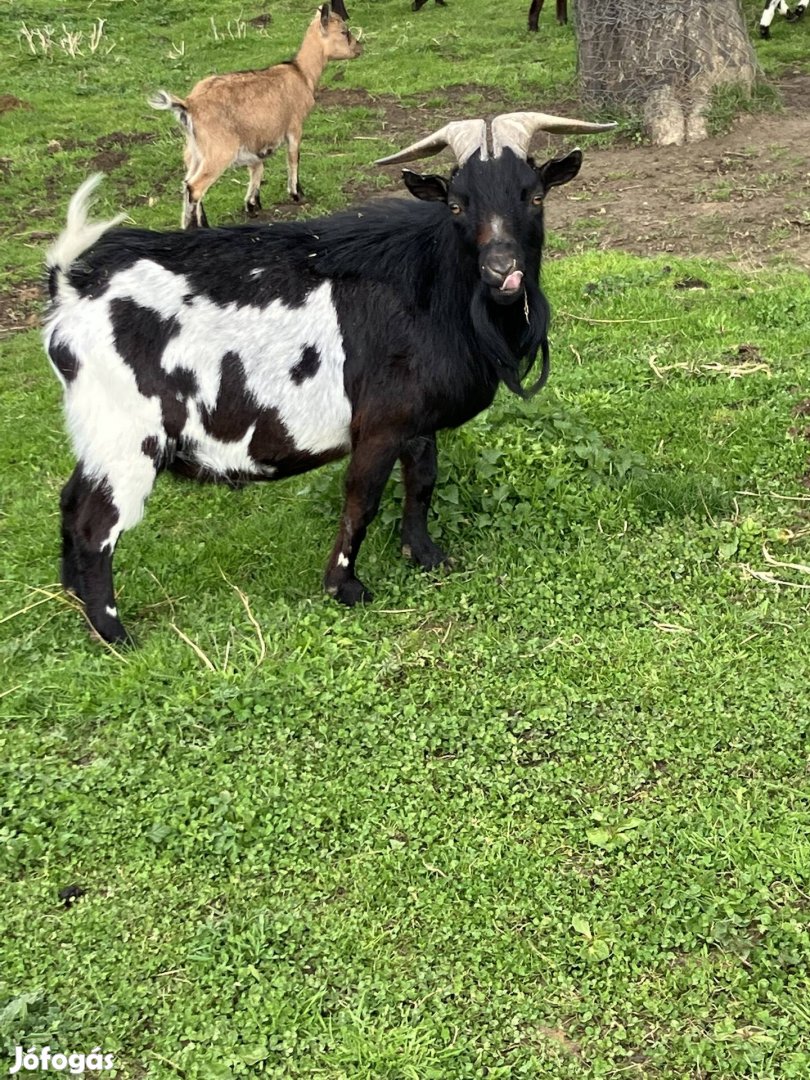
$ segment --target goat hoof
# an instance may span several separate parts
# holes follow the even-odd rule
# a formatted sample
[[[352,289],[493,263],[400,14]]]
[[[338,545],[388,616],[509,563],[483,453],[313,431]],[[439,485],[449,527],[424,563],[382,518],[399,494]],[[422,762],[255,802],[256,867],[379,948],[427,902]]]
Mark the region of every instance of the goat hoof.
[[[95,636],[108,644],[117,647],[133,646],[134,642],[119,619],[105,614],[90,620],[91,629]]]
[[[351,607],[361,604],[371,603],[374,595],[356,578],[351,578],[335,585],[327,586],[327,592],[344,605]]]
[[[761,27],[759,32],[761,38],[766,40],[770,38],[770,27]]]
[[[445,552],[428,538],[427,541],[415,542],[403,542],[401,552],[405,558],[425,570],[432,570],[440,567],[451,568],[452,562]]]
[[[258,199],[253,202],[247,202],[245,205],[246,214],[250,217],[256,217],[261,209],[261,204]]]

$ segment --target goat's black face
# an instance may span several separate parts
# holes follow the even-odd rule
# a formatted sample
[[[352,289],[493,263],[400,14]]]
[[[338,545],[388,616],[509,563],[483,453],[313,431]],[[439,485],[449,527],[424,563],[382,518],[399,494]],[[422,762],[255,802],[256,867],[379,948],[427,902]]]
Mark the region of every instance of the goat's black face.
[[[543,201],[547,191],[574,178],[581,168],[582,152],[577,150],[539,166],[507,149],[497,158],[482,161],[478,152],[451,175],[449,182],[436,175],[421,175],[406,169],[403,175],[408,190],[419,199],[444,202],[460,233],[464,246],[475,253],[481,281],[492,299],[499,304],[511,304],[523,296],[526,274],[537,275],[543,238]]]

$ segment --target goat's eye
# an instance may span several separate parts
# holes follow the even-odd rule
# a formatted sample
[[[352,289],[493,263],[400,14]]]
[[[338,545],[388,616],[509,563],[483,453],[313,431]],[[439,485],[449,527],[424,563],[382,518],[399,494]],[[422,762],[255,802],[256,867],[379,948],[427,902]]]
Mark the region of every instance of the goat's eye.
[[[538,206],[542,204],[544,200],[544,195],[540,193],[535,193],[532,197],[531,201],[532,205]]]
[[[462,207],[456,202],[450,202],[449,205],[450,212],[454,215],[459,215],[462,211]]]

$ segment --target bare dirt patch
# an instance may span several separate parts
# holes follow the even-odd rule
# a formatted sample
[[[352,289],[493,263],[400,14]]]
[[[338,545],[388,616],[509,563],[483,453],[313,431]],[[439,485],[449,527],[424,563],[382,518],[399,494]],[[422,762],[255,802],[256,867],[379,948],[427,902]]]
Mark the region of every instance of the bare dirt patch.
[[[32,109],[32,105],[28,102],[18,98],[12,94],[0,94],[0,114],[11,111],[15,109],[23,109],[28,110]]]
[[[726,136],[685,147],[628,146],[586,151],[585,165],[578,180],[549,201],[548,224],[583,247],[618,248],[644,255],[667,254],[722,257],[752,269],[780,261],[810,269],[810,113],[806,108],[810,77],[796,75],[782,84],[785,106],[781,113],[742,118]]]
[[[157,140],[158,136],[157,132],[124,132],[118,131],[98,137],[95,141],[95,145],[101,150],[126,147],[151,143]]]
[[[0,293],[0,336],[36,327],[39,323],[42,307],[43,293],[40,284],[32,281],[20,284],[6,292]]]
[[[129,160],[130,155],[124,150],[107,149],[101,151],[88,160],[88,164],[92,169],[101,171],[106,174],[113,171]]]

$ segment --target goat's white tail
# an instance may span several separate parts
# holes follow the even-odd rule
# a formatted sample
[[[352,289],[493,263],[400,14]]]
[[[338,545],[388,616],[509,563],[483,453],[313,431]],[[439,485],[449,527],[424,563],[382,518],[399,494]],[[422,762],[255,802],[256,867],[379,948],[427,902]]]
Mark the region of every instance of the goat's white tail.
[[[159,110],[171,110],[181,125],[191,132],[192,128],[191,118],[184,100],[164,90],[159,90],[147,99],[149,105],[153,108]]]
[[[103,174],[97,173],[85,180],[71,198],[68,208],[66,226],[49,250],[46,257],[46,263],[48,267],[66,271],[84,251],[91,247],[107,230],[120,223],[127,215],[122,213],[109,220],[92,222],[88,220],[88,211],[93,199],[93,193],[103,178]]]

